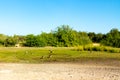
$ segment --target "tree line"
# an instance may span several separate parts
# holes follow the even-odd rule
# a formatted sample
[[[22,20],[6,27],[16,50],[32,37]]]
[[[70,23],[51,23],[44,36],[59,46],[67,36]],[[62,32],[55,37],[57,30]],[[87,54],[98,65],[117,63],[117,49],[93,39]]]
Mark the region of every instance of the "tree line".
[[[95,43],[99,43],[103,45],[111,46],[116,47],[120,47],[120,31],[117,29],[113,29],[108,33],[104,34],[100,33],[97,34],[93,32],[88,32],[90,33],[78,31],[72,29],[70,26],[66,25],[62,25],[62,26],[57,27],[57,29],[48,33],[44,32],[40,33],[42,34],[37,35],[31,34],[23,36],[19,35],[9,36],[2,34],[0,34],[0,46],[11,47],[11,46],[15,46],[16,44],[20,44],[21,46],[30,47],[43,47],[47,46],[62,47],[72,47],[81,45],[85,45]]]
[[[116,47],[120,48],[120,31],[118,29],[114,28],[115,29],[111,29],[108,33],[104,34],[100,33],[96,34],[93,32],[89,32],[88,34],[89,38],[93,41],[92,42],[96,43],[95,42],[103,44],[101,45],[109,46]]]

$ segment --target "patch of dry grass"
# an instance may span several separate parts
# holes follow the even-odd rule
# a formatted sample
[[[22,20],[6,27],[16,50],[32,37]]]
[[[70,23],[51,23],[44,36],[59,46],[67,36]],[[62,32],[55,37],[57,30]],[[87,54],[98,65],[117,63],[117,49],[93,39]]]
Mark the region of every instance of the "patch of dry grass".
[[[92,61],[98,61],[98,62],[110,60],[108,61],[115,61],[115,60],[119,61],[120,59],[120,55],[119,53],[115,53],[100,51],[86,51],[72,50],[74,49],[73,47],[69,48],[63,47],[53,47],[37,48],[30,48],[26,47],[18,48],[11,47],[5,48],[7,47],[1,47],[0,50],[0,62],[7,62],[14,63],[12,62],[19,63],[34,63],[49,62],[77,62]],[[49,51],[52,50],[52,52]]]

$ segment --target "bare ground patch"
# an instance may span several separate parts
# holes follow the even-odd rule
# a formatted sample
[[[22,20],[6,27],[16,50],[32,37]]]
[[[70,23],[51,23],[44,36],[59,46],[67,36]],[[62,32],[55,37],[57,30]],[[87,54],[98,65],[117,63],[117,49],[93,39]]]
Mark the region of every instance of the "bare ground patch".
[[[0,80],[120,80],[120,67],[114,66],[101,65],[91,64],[86,64],[70,63],[53,63],[37,64],[21,64],[5,63],[0,63]]]

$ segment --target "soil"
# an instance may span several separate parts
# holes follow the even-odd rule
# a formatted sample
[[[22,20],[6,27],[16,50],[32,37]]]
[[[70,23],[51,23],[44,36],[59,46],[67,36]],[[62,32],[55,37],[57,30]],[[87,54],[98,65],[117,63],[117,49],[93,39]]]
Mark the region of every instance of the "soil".
[[[0,80],[120,80],[120,67],[118,66],[111,66],[103,65],[87,64],[71,63],[52,63],[36,64],[26,64],[10,63],[0,63]]]

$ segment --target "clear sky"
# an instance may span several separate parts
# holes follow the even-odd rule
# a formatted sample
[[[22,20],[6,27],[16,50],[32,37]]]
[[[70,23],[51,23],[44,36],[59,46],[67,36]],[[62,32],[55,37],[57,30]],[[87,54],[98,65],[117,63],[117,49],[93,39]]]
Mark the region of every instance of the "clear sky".
[[[57,26],[63,25],[68,25],[72,28],[78,31],[83,31],[100,33],[105,33],[109,32],[112,28],[118,28],[120,31],[120,0],[0,0],[0,33],[2,33],[8,35],[12,35],[16,34],[20,35],[35,34],[39,34],[43,31],[44,32],[50,32],[51,30],[55,30]]]

